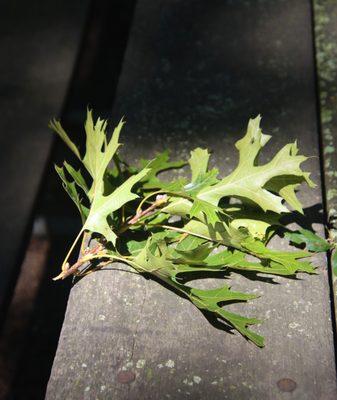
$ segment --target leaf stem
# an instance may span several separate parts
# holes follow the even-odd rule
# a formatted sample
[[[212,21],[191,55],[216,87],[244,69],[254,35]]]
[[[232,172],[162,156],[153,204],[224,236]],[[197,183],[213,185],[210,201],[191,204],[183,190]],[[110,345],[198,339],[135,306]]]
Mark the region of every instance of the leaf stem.
[[[63,262],[61,267],[63,272],[64,268],[65,270],[65,266],[68,261],[69,258],[75,247],[77,243],[84,231],[84,228],[82,227],[70,248]]]
[[[185,229],[172,226],[168,225],[156,224],[150,226],[154,226],[161,227],[167,229],[168,229],[179,232],[184,233],[195,236],[199,237],[208,241],[216,242],[218,243],[219,241],[215,239],[205,236],[204,235],[189,231]]]
[[[88,236],[88,232],[85,231],[83,235],[81,246],[81,254],[84,253],[85,249],[86,244],[87,245],[86,241]]]
[[[162,189],[151,193],[144,197],[137,208],[136,213],[140,212],[143,205],[148,199],[154,195],[158,194],[163,193],[167,195],[170,195],[174,197],[180,197],[185,198],[191,200],[193,200],[193,198],[187,194],[183,193],[176,192]]]
[[[154,192],[153,192],[148,195],[144,197],[138,206],[136,211],[136,215],[140,213],[141,211],[141,209],[143,205],[148,199],[154,195],[161,193],[165,193],[165,191],[163,190],[159,190]]]
[[[140,219],[149,215],[153,214],[158,206],[161,206],[167,202],[167,197],[165,194],[164,196],[158,199],[147,208],[148,209],[142,210],[140,209],[130,220],[125,222],[120,228],[118,233],[120,234],[127,230],[130,226],[136,224]]]
[[[132,267],[138,272],[140,270],[144,272],[149,273],[150,271],[142,267],[137,263],[132,260],[125,258],[122,256],[118,256],[110,254],[104,253],[96,253],[98,254],[91,255],[82,259],[81,264],[82,264],[89,261],[93,259],[102,258],[108,258],[112,260],[117,260],[128,264]]]

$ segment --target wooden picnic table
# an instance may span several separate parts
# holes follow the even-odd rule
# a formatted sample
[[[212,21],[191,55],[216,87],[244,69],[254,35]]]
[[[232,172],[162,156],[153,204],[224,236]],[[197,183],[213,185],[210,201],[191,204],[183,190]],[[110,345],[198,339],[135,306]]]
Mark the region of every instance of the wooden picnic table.
[[[275,278],[273,284],[257,279],[237,278],[232,285],[236,288],[264,295],[246,307],[250,314],[266,320],[258,329],[266,338],[266,348],[259,349],[236,334],[232,335],[216,328],[191,304],[155,282],[122,270],[125,266],[114,264],[77,282],[72,289],[46,396],[47,400],[66,399],[239,399],[262,400],[293,399],[300,400],[335,399],[337,395],[335,361],[334,326],[326,255],[316,257],[319,275],[311,277],[302,274],[296,279]],[[170,147],[175,157],[187,156],[190,150],[198,146],[210,147],[221,170],[228,173],[237,164],[232,144],[243,134],[248,118],[263,113],[263,130],[273,135],[269,150],[271,154],[283,144],[297,139],[302,153],[314,156],[306,163],[318,187],[314,190],[303,189],[301,196],[308,218],[300,222],[306,226],[312,224],[322,236],[324,217],[321,177],[320,121],[317,107],[316,76],[311,2],[303,0],[247,1],[156,0],[138,0],[113,108],[113,121],[125,114],[127,122],[123,137],[127,157],[131,160],[153,156],[155,152]]]

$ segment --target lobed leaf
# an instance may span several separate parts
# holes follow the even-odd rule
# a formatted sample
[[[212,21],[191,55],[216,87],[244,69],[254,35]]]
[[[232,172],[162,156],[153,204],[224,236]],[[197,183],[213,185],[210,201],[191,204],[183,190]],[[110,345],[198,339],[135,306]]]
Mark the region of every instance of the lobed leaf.
[[[267,189],[267,185],[270,180],[276,177],[284,176],[299,177],[304,180],[312,187],[315,184],[309,179],[309,174],[301,170],[300,165],[307,157],[297,155],[298,150],[296,143],[285,145],[274,157],[271,161],[263,165],[258,165],[257,158],[261,150],[269,140],[270,136],[263,134],[260,128],[260,123],[261,117],[259,116],[250,120],[248,126],[246,135],[236,143],[236,147],[239,151],[239,164],[231,174],[223,179],[217,184],[208,188],[201,190],[197,196],[199,199],[204,200],[216,206],[223,197],[233,196],[253,201],[265,211],[270,210],[279,213],[288,211],[287,207],[281,203],[283,199],[281,190],[277,196]]]
[[[166,150],[163,152],[158,154],[153,160],[149,160],[141,159],[140,162],[141,168],[149,167],[149,172],[143,179],[144,183],[143,185],[144,189],[167,188],[170,184],[172,187],[172,182],[164,182],[157,177],[162,172],[172,169],[182,168],[187,163],[184,161],[170,161],[170,154],[168,150]],[[182,180],[178,187],[182,187],[184,183]]]
[[[83,227],[83,229],[90,230],[88,231],[99,233],[105,237],[107,241],[109,241],[115,244],[117,236],[112,227],[108,223],[107,219],[112,213],[120,208],[127,203],[139,197],[137,194],[131,192],[132,187],[143,178],[150,171],[146,168],[137,174],[130,177],[112,193],[106,196],[102,193],[103,186],[101,186],[100,192],[96,192],[87,218]]]
[[[64,168],[63,167],[59,167],[55,164],[55,169],[61,180],[64,188],[70,197],[76,205],[80,213],[82,221],[82,223],[84,223],[87,217],[89,212],[88,208],[83,205],[81,200],[80,195],[76,187],[76,185],[74,181],[72,182],[68,180],[65,174]]]
[[[235,144],[239,154],[238,166],[227,176],[219,179],[219,171],[215,168],[209,170],[210,152],[206,149],[197,148],[192,151],[188,162],[191,172],[190,183],[184,177],[167,182],[160,179],[160,172],[184,166],[185,161],[171,161],[167,150],[159,154],[152,160],[140,160],[141,168],[126,164],[118,155],[119,138],[124,122],[120,121],[110,137],[107,133],[107,122],[101,119],[93,120],[92,111],[88,110],[85,124],[86,146],[83,159],[78,149],[57,120],[51,121],[50,126],[63,140],[86,169],[85,175],[66,162],[62,167],[55,166],[65,189],[80,211],[84,230],[99,234],[98,240],[100,244],[92,255],[95,260],[100,257],[122,260],[130,265],[138,272],[152,275],[188,299],[201,310],[223,321],[258,346],[263,346],[263,337],[250,329],[250,325],[259,324],[260,320],[228,311],[226,304],[234,302],[245,302],[255,299],[255,295],[233,291],[228,284],[219,288],[197,289],[185,283],[196,277],[206,278],[221,276],[229,280],[234,273],[242,273],[293,276],[300,272],[311,274],[316,272],[308,258],[313,252],[326,251],[334,247],[312,232],[304,229],[294,232],[288,231],[285,236],[293,245],[305,245],[307,250],[287,251],[268,248],[268,242],[281,226],[281,214],[289,211],[285,203],[297,211],[303,213],[303,207],[296,194],[301,183],[307,183],[310,188],[314,186],[307,172],[302,171],[301,164],[308,158],[298,154],[297,142],[285,145],[269,162],[260,165],[258,156],[271,137],[262,133],[259,116],[249,121],[246,135]],[[75,240],[62,266],[62,272],[57,279],[69,275],[72,270],[67,263],[68,258],[75,246]],[[85,253],[82,263],[87,263],[91,254]],[[336,270],[337,257],[335,253],[331,262]],[[114,250],[106,246],[106,241],[114,244]],[[74,265],[81,265],[81,260]]]

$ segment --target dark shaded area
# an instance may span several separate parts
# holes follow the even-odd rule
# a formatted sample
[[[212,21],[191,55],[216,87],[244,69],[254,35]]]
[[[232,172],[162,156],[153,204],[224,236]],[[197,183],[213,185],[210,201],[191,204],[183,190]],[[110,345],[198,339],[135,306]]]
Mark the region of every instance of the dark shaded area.
[[[0,68],[0,107],[1,111],[0,130],[0,175],[2,186],[0,201],[0,234],[2,242],[0,250],[0,271],[1,275],[0,286],[0,324],[2,324],[29,238],[32,221],[31,215],[45,165],[51,146],[51,134],[47,131],[46,122],[52,114],[58,113],[63,102],[73,62],[77,51],[78,25],[82,23],[86,3],[78,1],[68,2],[62,0],[56,3],[38,0],[31,3],[20,1],[1,1],[0,32],[1,63]]]
[[[313,230],[313,224],[319,224],[326,220],[324,218],[324,213],[322,204],[316,204],[312,206],[303,209],[304,214],[300,214],[299,212],[294,212],[288,215],[283,216],[280,221],[284,225],[289,225],[293,223],[297,224],[302,228],[309,230]]]
[[[37,196],[38,200],[35,206],[34,217],[39,216],[47,225],[50,248],[44,275],[37,298],[29,329],[25,334],[25,341],[21,358],[19,362],[20,368],[13,382],[10,399],[43,399],[44,394],[56,348],[59,334],[63,319],[69,290],[71,286],[71,280],[57,284],[50,279],[57,274],[67,249],[80,228],[80,219],[67,196],[62,189],[53,167],[54,162],[61,163],[65,158],[69,159],[69,155],[60,139],[55,141],[39,192]],[[83,122],[87,106],[92,105],[100,116],[108,116],[111,109],[133,13],[135,0],[121,1],[92,1],[87,13],[87,21],[83,34],[76,64],[61,114],[62,121],[69,130],[76,143],[80,144],[83,139]],[[53,115],[42,113],[40,123],[44,128],[47,122]],[[18,4],[14,15],[24,19],[24,9]],[[43,11],[32,15],[36,19],[43,19]],[[22,246],[24,251],[29,236],[28,232]],[[67,14],[60,8],[60,19]],[[50,26],[45,29],[56,29]],[[36,40],[40,39],[37,32]],[[82,8],[87,5],[82,2]],[[7,146],[2,149],[7,151]],[[46,2],[46,8],[50,3]],[[51,90],[50,96],[54,96]]]
[[[3,339],[10,330],[7,326],[16,327],[16,332],[25,327],[32,304],[26,304],[27,297],[31,301],[30,295],[11,301],[17,279],[22,276],[22,264],[28,245],[35,241],[30,237],[34,218],[32,211],[36,205],[36,201],[43,174],[52,144],[52,135],[47,129],[46,124],[51,115],[59,113],[62,106],[76,56],[87,4],[87,0],[69,2],[62,0],[55,2],[39,0],[32,2],[20,1],[0,1],[0,46],[1,52],[0,75],[0,107],[1,111],[0,130],[0,177],[2,184],[0,200],[0,234],[1,238],[0,255],[0,305],[1,349],[5,348],[4,355],[1,351],[0,392],[1,399],[7,393],[14,373],[13,369],[28,332],[21,333],[21,341],[4,343]],[[27,291],[36,293],[36,280],[27,284]],[[16,309],[11,309],[12,321],[5,320],[9,306],[14,304]],[[18,314],[25,317],[20,320]]]

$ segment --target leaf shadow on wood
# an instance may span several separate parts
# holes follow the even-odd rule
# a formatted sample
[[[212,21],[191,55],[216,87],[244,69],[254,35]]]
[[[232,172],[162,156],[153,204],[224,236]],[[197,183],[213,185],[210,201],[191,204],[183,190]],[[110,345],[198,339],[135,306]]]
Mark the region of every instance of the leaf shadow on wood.
[[[235,328],[228,324],[223,320],[218,318],[208,311],[200,310],[200,311],[211,325],[215,328],[219,330],[221,330],[232,335],[235,335]],[[249,341],[247,338],[243,336],[244,340],[245,338],[248,343]]]
[[[273,280],[273,276],[258,275],[262,273],[257,271],[252,271],[236,270],[228,269],[223,271],[207,272],[193,272],[183,273],[179,274],[179,282],[185,284],[189,282],[197,280],[213,279],[218,279],[219,281],[223,281],[231,278],[231,274],[236,273],[244,277],[249,280],[254,281],[258,281],[276,285],[279,283]]]
[[[303,209],[304,214],[295,211],[284,215],[280,220],[281,224],[285,226],[295,223],[301,227],[301,228],[310,230],[314,231],[312,224],[324,224],[325,220],[324,216],[324,212],[322,203],[318,203],[311,206]]]
[[[208,311],[198,309],[204,316],[210,324],[216,328],[224,331],[233,335],[235,330],[231,325],[227,324],[224,320],[221,320]],[[160,279],[149,274],[143,274],[145,279],[150,279],[156,282],[163,287],[174,293],[181,298],[187,301],[190,301],[187,296],[186,296],[176,289],[164,282],[160,280]],[[227,302],[222,302],[222,305],[227,305],[235,303],[244,302],[240,301],[231,302]]]

